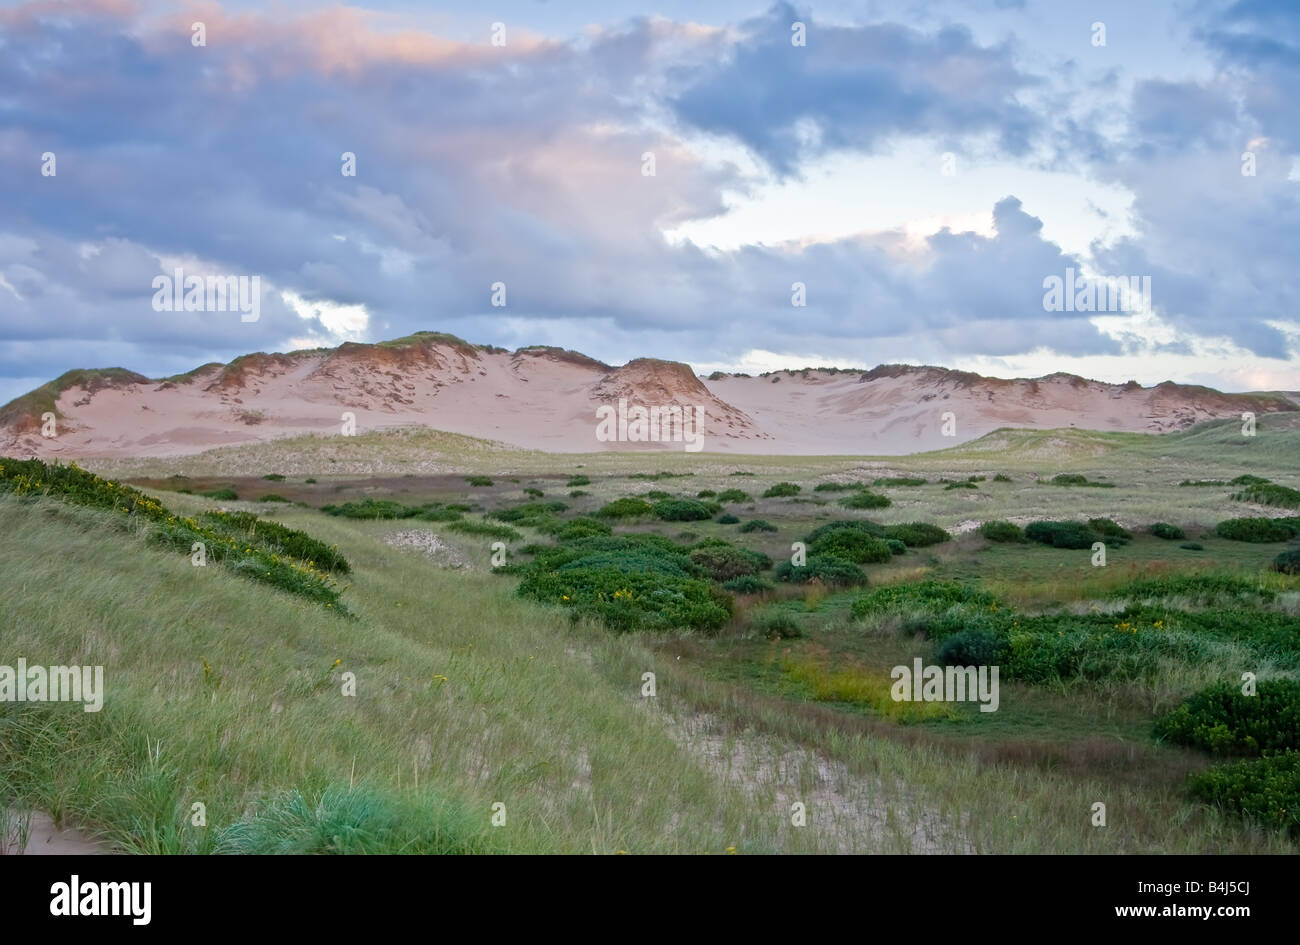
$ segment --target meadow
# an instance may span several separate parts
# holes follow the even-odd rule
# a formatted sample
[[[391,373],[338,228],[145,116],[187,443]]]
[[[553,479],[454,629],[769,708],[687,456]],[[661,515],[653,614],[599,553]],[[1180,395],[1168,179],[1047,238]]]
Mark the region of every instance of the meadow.
[[[304,437],[171,459],[89,463],[85,473],[0,461],[0,573],[7,616],[0,662],[104,665],[107,694],[99,714],[72,705],[0,703],[0,794],[7,816],[38,809],[119,852],[691,852],[1288,853],[1299,846],[1300,577],[1288,563],[1297,548],[1300,422],[1266,415],[1250,439],[1231,421],[1161,436],[1004,430],[949,450],[903,457],[756,457],[701,453],[547,455],[421,429],[339,438]],[[974,703],[900,702],[890,697],[891,666],[999,664],[999,710],[981,714]],[[194,541],[219,549],[196,567]],[[1258,695],[1240,693],[1247,672]]]

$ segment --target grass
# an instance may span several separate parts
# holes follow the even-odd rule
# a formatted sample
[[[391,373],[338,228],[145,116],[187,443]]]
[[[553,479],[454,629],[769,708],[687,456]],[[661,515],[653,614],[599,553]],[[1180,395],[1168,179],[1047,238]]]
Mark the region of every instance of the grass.
[[[107,695],[102,713],[0,703],[0,791],[11,810],[44,809],[121,850],[161,852],[775,852],[1296,852],[1300,840],[1187,792],[1213,759],[1152,737],[1152,722],[1241,662],[1265,679],[1294,678],[1274,630],[1300,614],[1300,578],[1266,570],[1280,548],[1214,536],[1240,475],[1290,482],[1300,428],[1269,414],[1245,443],[1232,422],[1167,436],[1003,431],[950,450],[910,457],[777,457],[658,454],[650,475],[643,455],[609,454],[556,458],[430,431],[301,438],[190,457],[96,465],[145,477],[179,516],[213,511],[213,501],[175,491],[226,488],[252,498],[266,469],[281,470],[285,497],[357,512],[356,516],[276,504],[275,521],[337,550],[350,566],[349,620],[329,619],[317,604],[148,544],[143,528],[113,526],[110,512],[0,495],[0,594],[7,603],[6,642],[33,662],[104,664]],[[688,527],[696,544],[718,538],[782,564],[813,529],[839,519],[874,522],[914,541],[905,551],[861,564],[870,592],[932,580],[967,582],[1027,619],[1123,624],[1125,607],[1162,608],[1218,648],[1207,665],[1171,659],[1162,675],[1031,684],[1003,676],[1000,710],[886,700],[890,666],[935,658],[940,641],[909,631],[921,615],[909,607],[856,617],[851,606],[865,591],[772,580],[773,570],[734,577],[734,609],[724,625],[694,633],[668,627],[619,633],[562,605],[519,596],[520,576],[491,574],[488,529],[510,529],[547,548],[551,533],[675,536]],[[1093,569],[1087,551],[984,539],[978,523],[1105,519],[1134,535]],[[597,511],[634,493],[637,473],[681,497],[733,489],[739,472],[754,480],[729,506],[747,525],[656,521],[648,504],[619,506],[637,514],[591,519]],[[889,490],[890,507],[856,511],[805,501],[823,481],[871,482]],[[583,495],[504,524],[494,514],[519,508],[519,480],[551,490],[568,484],[576,466],[590,479]],[[472,565],[456,571],[386,542],[403,530],[432,531]],[[1154,522],[1170,523],[1206,548],[1197,554],[1147,532]],[[1039,488],[1064,469],[1115,489]],[[1100,799],[1123,830],[1088,830],[1086,812]],[[809,827],[792,830],[785,815],[793,799],[809,803]],[[721,577],[733,573],[728,555],[701,556]],[[193,802],[207,805],[208,829],[188,825]],[[953,536],[937,544],[912,523],[933,523]],[[1221,478],[1215,487],[1178,489],[1183,478]],[[946,491],[942,480],[980,482],[980,488]],[[655,673],[657,695],[641,696],[644,673]],[[491,825],[496,803],[509,812],[505,827]],[[345,673],[355,674],[356,696],[344,696]],[[259,506],[229,498],[240,515]]]

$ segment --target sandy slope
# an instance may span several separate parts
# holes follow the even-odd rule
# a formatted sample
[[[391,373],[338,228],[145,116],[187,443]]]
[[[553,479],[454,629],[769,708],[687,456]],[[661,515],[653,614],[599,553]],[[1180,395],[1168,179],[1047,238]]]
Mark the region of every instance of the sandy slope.
[[[57,399],[57,437],[41,437],[39,417],[7,407],[10,423],[0,433],[0,454],[49,457],[181,455],[214,447],[304,433],[341,435],[346,413],[354,415],[358,432],[414,424],[554,452],[683,448],[683,444],[598,441],[596,408],[626,400],[630,405],[695,407],[700,411],[705,451],[777,454],[899,454],[953,445],[1005,426],[1162,432],[1214,417],[1238,417],[1243,410],[1295,409],[1292,402],[1169,384],[1148,388],[1102,384],[1067,375],[1011,382],[941,369],[887,366],[866,372],[782,372],[765,377],[717,376],[703,382],[685,365],[642,358],[617,369],[560,349],[487,349],[437,337],[415,337],[405,344],[345,345],[335,349],[278,355],[250,355],[226,365],[209,365],[182,379],[164,382],[129,379],[64,389]],[[943,436],[947,412],[955,435]]]

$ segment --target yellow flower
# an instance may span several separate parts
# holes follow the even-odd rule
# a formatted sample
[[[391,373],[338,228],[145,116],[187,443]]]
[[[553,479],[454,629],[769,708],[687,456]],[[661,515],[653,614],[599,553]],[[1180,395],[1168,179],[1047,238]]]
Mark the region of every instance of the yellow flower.
[[[736,846],[730,846],[726,848],[726,853],[733,855],[736,853]]]

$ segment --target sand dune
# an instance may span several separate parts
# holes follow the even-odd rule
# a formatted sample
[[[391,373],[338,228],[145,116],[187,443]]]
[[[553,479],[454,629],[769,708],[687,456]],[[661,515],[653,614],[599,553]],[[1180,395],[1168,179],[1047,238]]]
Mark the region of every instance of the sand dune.
[[[304,433],[342,435],[350,414],[358,432],[416,424],[552,452],[682,449],[684,444],[598,440],[597,409],[604,405],[695,408],[706,451],[800,455],[835,454],[895,455],[955,445],[1003,426],[1157,432],[1181,429],[1203,420],[1298,408],[1295,400],[1275,394],[1225,394],[1205,388],[1166,383],[1152,387],[1108,384],[1062,374],[1035,379],[1003,380],[939,368],[887,365],[869,371],[811,370],[756,376],[714,374],[702,380],[685,364],[640,358],[617,369],[575,352],[541,346],[514,351],[474,345],[431,331],[376,345],[345,344],[335,349],[243,356],[227,365],[209,364],[178,378],[151,380],[127,371],[75,372],[0,409],[0,453],[52,457],[168,456]],[[55,413],[55,437],[42,436],[42,415]]]

